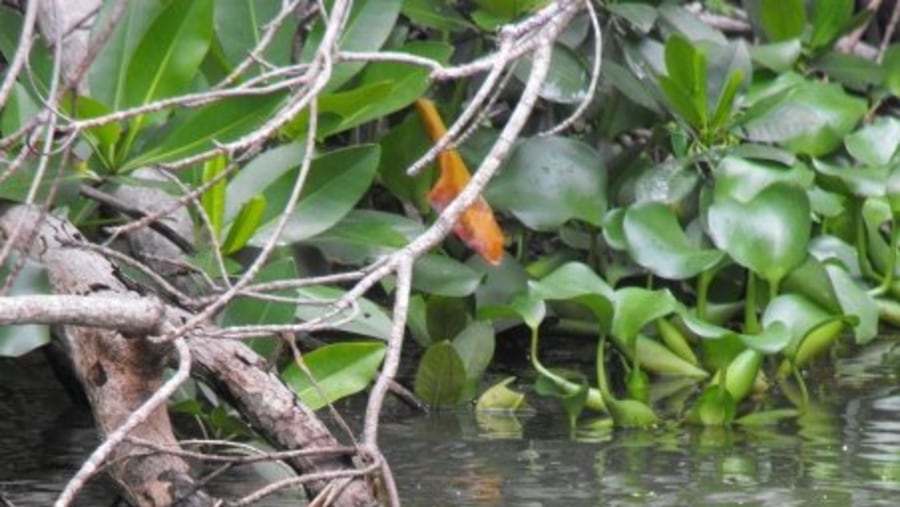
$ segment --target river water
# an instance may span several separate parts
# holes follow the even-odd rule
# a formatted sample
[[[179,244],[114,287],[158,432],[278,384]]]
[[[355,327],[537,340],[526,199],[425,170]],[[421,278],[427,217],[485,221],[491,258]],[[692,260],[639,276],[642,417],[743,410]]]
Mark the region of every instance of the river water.
[[[884,340],[849,359],[842,359],[810,381],[812,405],[806,414],[798,419],[766,427],[703,428],[674,424],[651,430],[620,430],[584,425],[572,433],[557,410],[540,410],[516,417],[502,416],[480,417],[468,410],[417,415],[396,408],[390,411],[381,430],[381,442],[399,482],[404,505],[413,506],[715,506],[900,506],[900,355],[893,353],[891,342]],[[0,360],[0,505],[48,506],[97,441],[87,410],[73,405],[41,359],[32,357],[21,360]],[[215,493],[230,496],[245,494],[265,481],[253,471],[247,469],[219,482]],[[103,480],[91,483],[77,505],[115,506],[115,493]],[[289,495],[265,500],[261,505],[297,505],[296,498]]]

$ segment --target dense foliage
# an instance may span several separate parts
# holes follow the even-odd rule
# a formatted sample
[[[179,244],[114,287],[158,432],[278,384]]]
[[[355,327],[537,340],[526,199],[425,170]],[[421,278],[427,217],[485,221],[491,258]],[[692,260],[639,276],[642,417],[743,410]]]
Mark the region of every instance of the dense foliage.
[[[490,366],[498,331],[529,332],[536,392],[559,397],[574,422],[584,408],[608,414],[617,425],[649,425],[664,417],[716,424],[792,416],[805,407],[803,367],[842,339],[863,345],[877,336],[880,323],[900,321],[897,251],[900,234],[900,123],[895,95],[900,94],[900,45],[889,46],[880,61],[836,48],[842,37],[872,20],[849,1],[755,0],[740,6],[715,1],[705,6],[741,25],[729,37],[676,2],[598,1],[599,33],[583,12],[559,36],[538,107],[498,177],[484,191],[507,236],[506,254],[495,268],[454,239],[416,261],[407,332],[424,350],[415,374],[415,392],[433,406],[452,407],[477,399],[479,410],[521,408],[523,400],[505,381],[486,391],[481,379]],[[339,63],[318,99],[315,124],[305,108],[256,152],[192,160],[260,128],[283,106],[285,90],[167,106],[79,131],[73,157],[53,156],[61,180],[52,205],[91,235],[102,235],[106,225],[93,202],[77,193],[78,185],[138,184],[129,172],[148,165],[171,167],[188,188],[209,185],[201,200],[209,225],[196,227],[201,247],[193,260],[213,278],[223,276],[213,248],[234,277],[267,239],[287,202],[304,153],[315,152],[306,183],[275,254],[258,276],[257,282],[323,275],[366,266],[419,236],[435,215],[427,198],[439,170],[432,166],[412,177],[405,170],[432,146],[412,103],[428,95],[449,122],[461,112],[478,84],[478,77],[431,84],[427,68],[395,61]],[[278,9],[278,1],[131,1],[122,23],[89,71],[90,93],[63,104],[65,114],[80,122],[171,97],[208,93],[242,62]],[[395,51],[444,63],[470,61],[492,49],[495,28],[530,14],[546,1],[356,0],[341,45],[343,51]],[[377,372],[391,328],[389,281],[358,300],[358,309],[322,338],[332,342],[304,355],[317,387],[294,362],[280,370],[305,402],[316,408],[365,388]],[[531,63],[524,58],[510,71],[458,148],[470,167],[477,168],[519,94]],[[46,46],[34,46],[29,79],[20,79],[0,117],[0,132],[8,137],[28,123],[46,93],[53,60]],[[237,298],[218,317],[226,325],[278,324],[322,318],[328,306]],[[248,80],[274,69],[311,61],[323,24],[301,25],[295,20],[279,29]],[[596,372],[555,370],[541,361],[540,335],[586,332],[596,337]],[[29,160],[0,184],[3,199],[23,202],[40,165]],[[15,356],[46,342],[44,331],[3,330],[0,353]],[[22,16],[0,6],[0,54],[14,54]],[[324,284],[283,291],[286,295],[327,303],[345,295],[346,286]],[[661,389],[674,376],[692,379],[679,391],[664,394],[679,400],[660,413]],[[589,100],[583,115],[564,133],[543,134]],[[253,346],[281,366],[276,338],[261,338]],[[19,290],[36,290],[38,277],[19,277]],[[776,381],[790,400],[764,395]],[[200,414],[202,406],[189,400],[179,407]],[[599,64],[599,86],[593,94],[592,71]],[[52,177],[37,190],[48,192]]]

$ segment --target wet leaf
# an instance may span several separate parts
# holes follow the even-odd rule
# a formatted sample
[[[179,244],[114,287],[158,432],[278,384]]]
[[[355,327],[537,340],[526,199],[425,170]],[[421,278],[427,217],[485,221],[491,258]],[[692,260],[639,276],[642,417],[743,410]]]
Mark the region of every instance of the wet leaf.
[[[552,49],[550,65],[547,76],[539,92],[540,97],[552,102],[567,104],[574,104],[583,100],[587,94],[591,74],[574,51],[561,44],[555,44]],[[523,83],[527,81],[531,68],[531,56],[524,56],[515,68],[514,75]]]
[[[882,166],[888,164],[897,153],[897,148],[900,144],[900,120],[893,117],[880,117],[873,122],[848,135],[843,141],[847,150],[854,158],[864,164],[871,166]]]
[[[614,311],[611,329],[611,334],[623,343],[631,345],[643,327],[647,324],[676,310],[678,303],[667,289],[659,290],[651,290],[634,287],[627,287],[616,290],[614,298]]]
[[[545,300],[572,300],[588,307],[598,320],[603,328],[608,328],[612,318],[613,302],[615,296],[613,290],[592,270],[587,266],[581,263],[571,262],[560,267],[539,281],[529,282],[529,287],[532,294],[538,298]]]
[[[514,377],[508,377],[492,386],[481,395],[476,404],[476,412],[497,411],[515,411],[525,406],[525,394],[512,390],[508,387],[517,379]]]
[[[427,293],[453,297],[462,297],[472,294],[478,288],[483,275],[470,267],[451,258],[435,254],[428,254],[418,259],[414,264],[412,285],[416,289]]]

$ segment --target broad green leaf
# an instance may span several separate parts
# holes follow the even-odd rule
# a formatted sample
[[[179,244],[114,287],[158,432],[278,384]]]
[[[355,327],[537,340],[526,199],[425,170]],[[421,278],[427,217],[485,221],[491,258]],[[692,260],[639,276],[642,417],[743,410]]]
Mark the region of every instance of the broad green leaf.
[[[305,152],[304,144],[295,142],[276,147],[261,153],[239,170],[229,182],[226,191],[226,200],[225,219],[226,223],[235,219],[238,213],[246,203],[258,196],[262,195],[265,190],[291,169],[300,165]]]
[[[236,297],[226,308],[221,317],[223,326],[283,324],[293,323],[295,311],[294,305],[288,302],[281,302],[244,297]],[[293,258],[284,257],[266,265],[254,279],[256,283],[260,283],[297,278],[297,269]],[[274,360],[278,350],[279,339],[275,337],[267,337],[250,340],[250,345],[257,353],[270,360]],[[273,295],[285,297],[294,296],[294,292],[288,289],[269,292]]]
[[[893,117],[880,117],[873,122],[846,136],[844,142],[847,151],[857,160],[864,164],[872,166],[880,166],[888,164],[896,154],[900,141],[900,120]]]
[[[806,298],[796,294],[783,294],[770,301],[762,317],[762,322],[764,326],[768,327],[779,321],[788,327],[791,337],[790,343],[784,353],[789,357],[795,356],[798,348],[808,334],[824,324],[836,321],[840,322],[842,316],[836,316],[826,311]]]
[[[421,67],[391,62],[375,62],[368,65],[359,76],[359,87],[346,92],[322,96],[319,103],[321,113],[335,112],[341,117],[336,120],[326,117],[322,118],[316,135],[323,138],[385,116],[408,106],[425,93],[430,83],[429,70]],[[442,63],[447,62],[453,50],[452,46],[443,43],[427,41],[414,41],[396,50],[397,52],[427,57]],[[358,95],[362,102],[356,103],[341,97],[365,89],[369,89],[368,93]]]
[[[53,69],[51,54],[46,46],[42,37],[33,36],[31,51],[27,56],[25,69],[18,75],[18,82],[26,88],[36,103],[44,103],[49,92]],[[8,3],[0,6],[0,53],[3,57],[4,65],[2,74],[5,79],[6,64],[12,61],[18,49],[20,36],[24,20],[22,14]],[[34,33],[40,33],[39,27],[35,27]]]
[[[394,27],[400,12],[402,0],[358,0],[353,2],[346,25],[338,42],[339,49],[343,51],[378,51],[387,40]],[[358,73],[364,66],[364,62],[346,62],[335,65],[326,90],[336,90]],[[322,20],[318,18],[305,40],[300,58],[301,62],[310,62],[319,47],[325,31]],[[324,2],[330,14],[334,1]]]
[[[802,45],[799,38],[795,38],[774,43],[753,45],[749,50],[752,58],[755,62],[775,72],[784,72],[792,68],[802,54]]]
[[[640,33],[645,34],[651,30],[657,19],[657,10],[650,6],[640,3],[632,3],[613,3],[606,6],[606,8],[610,13],[627,21]]]
[[[281,242],[294,243],[314,236],[330,228],[348,214],[368,189],[374,177],[380,153],[377,145],[363,144],[326,153],[313,160],[299,199],[279,238]],[[272,233],[277,219],[275,215],[281,212],[288,200],[298,174],[299,168],[284,175],[265,192],[270,205],[267,214],[268,222],[252,240],[253,244],[262,244]]]
[[[870,87],[877,87],[883,82],[885,74],[883,66],[873,60],[854,55],[833,51],[815,61],[815,67],[826,74],[835,81],[841,83],[854,90],[867,93]]]
[[[695,15],[677,4],[671,3],[665,3],[658,7],[659,19],[657,24],[668,34],[675,32],[686,38],[692,42],[707,41],[716,44],[723,45],[727,43],[725,36],[720,32],[701,20]]]
[[[829,0],[813,2],[812,29],[809,38],[809,44],[811,48],[816,49],[830,45],[845,29],[851,25],[855,4],[854,0]],[[774,2],[778,0],[768,0]]]
[[[471,24],[458,12],[454,9],[444,0],[403,0],[403,4],[400,12],[414,23],[433,29],[451,31],[459,31],[472,28]]]
[[[303,356],[303,361],[313,377],[313,381],[295,364],[290,364],[282,373],[282,378],[298,395],[303,404],[312,410],[317,410],[344,397],[360,392],[368,386],[376,376],[387,347],[383,343],[361,342],[349,342],[323,346]]]
[[[802,35],[806,24],[806,14],[803,0],[761,0],[761,6],[760,19],[762,27],[769,41],[778,42],[796,38]]]
[[[530,291],[530,292],[518,294],[512,298],[508,304],[504,305],[492,305],[479,308],[478,317],[483,319],[514,318],[522,320],[531,330],[536,330],[546,315],[546,307],[545,302]]]
[[[540,97],[552,102],[568,104],[574,104],[582,101],[587,94],[591,74],[574,51],[560,44],[555,44],[552,49],[550,67],[546,78],[543,83],[539,92]],[[527,56],[522,58],[515,68],[515,76],[523,83],[527,81],[531,68],[531,58]]]
[[[494,355],[495,339],[493,327],[489,322],[473,321],[452,340],[452,344],[465,368],[466,376],[466,388],[464,392],[464,398],[473,398],[477,390],[479,383]]]
[[[665,60],[667,77],[659,77],[660,85],[677,112],[693,127],[700,128],[707,124],[709,115],[707,81],[707,63],[705,54],[685,38],[679,35],[673,35],[666,41],[665,50]]]
[[[251,96],[229,98],[198,109],[179,111],[169,123],[161,139],[154,143],[150,143],[143,151],[133,154],[133,158],[125,162],[119,172],[125,172],[148,165],[170,162],[216,148],[216,143],[226,143],[237,139],[261,125],[269,116],[282,99],[281,95]]]
[[[524,268],[513,256],[505,255],[500,265],[494,266],[489,264],[479,256],[473,256],[465,263],[484,275],[483,283],[479,286],[475,294],[476,308],[491,304],[503,304],[511,300],[514,296],[527,290],[528,275]]]
[[[805,192],[796,186],[780,183],[776,183],[767,187],[746,203],[724,196],[718,196],[709,209],[707,218],[711,236],[716,246],[724,250],[738,263],[752,270],[770,282],[776,284],[789,272],[804,260],[811,227],[810,206]]]
[[[850,195],[858,197],[880,197],[885,195],[885,184],[888,178],[888,166],[856,167],[844,164],[838,165],[826,162],[819,159],[813,159],[813,166],[819,176],[819,184],[825,189],[845,195]]]
[[[742,127],[742,135],[751,141],[779,143],[797,153],[818,156],[827,154],[840,145],[844,135],[850,132],[866,112],[867,106],[864,99],[847,95],[839,85],[805,81],[766,101],[761,101],[747,111]]]
[[[801,294],[830,312],[839,312],[841,308],[837,294],[826,270],[825,264],[818,259],[813,254],[806,257],[803,263],[789,273],[780,284],[783,292]],[[815,243],[822,238],[817,236],[810,244],[809,252],[815,252],[816,248]]]
[[[50,342],[51,338],[49,325],[27,324],[25,325],[10,325],[0,326],[0,358],[7,357],[19,357]],[[47,294],[51,290],[43,267],[27,260],[18,272],[7,296],[16,296],[42,294]],[[10,263],[8,258],[6,263],[0,269],[1,279],[6,281],[10,275]]]
[[[775,321],[767,324],[763,330],[757,334],[750,334],[742,333],[737,335],[741,341],[749,348],[757,352],[768,355],[776,354],[782,351],[792,343],[792,336],[791,331],[786,324],[779,321]]]
[[[626,250],[627,244],[624,229],[624,220],[627,209],[621,208],[615,208],[606,213],[602,226],[602,231],[604,239],[611,248],[618,250]]]
[[[230,227],[226,238],[222,245],[222,252],[227,255],[237,252],[244,247],[256,232],[261,222],[267,206],[267,201],[263,195],[258,195],[246,202]]]
[[[163,0],[146,0],[148,1],[128,2],[119,23],[91,66],[88,74],[91,96],[113,110],[121,110],[125,101],[126,90],[129,86],[126,75],[135,50],[150,26],[157,18],[162,10],[171,3]],[[110,2],[106,2],[93,26],[96,31],[106,25],[104,22],[114,4]]]
[[[45,172],[43,180],[39,181],[35,202],[44,202],[52,195],[54,205],[60,206],[70,202],[77,198],[79,194],[79,187],[83,179],[87,178],[90,174],[65,165],[62,154],[56,153],[51,156],[48,164],[50,168],[55,168]],[[0,198],[16,202],[25,202],[36,177],[39,161],[35,156],[25,161],[23,165],[13,172],[6,171],[0,183]],[[63,169],[58,173],[56,168]]]
[[[833,285],[842,310],[845,315],[857,317],[858,322],[853,328],[855,339],[858,344],[863,344],[867,343],[877,336],[879,319],[878,308],[873,298],[864,290],[857,283],[845,269],[833,264],[827,264],[825,268]]]
[[[425,307],[427,332],[431,341],[450,341],[463,331],[470,322],[470,301],[464,298],[433,295],[428,297]]]
[[[268,24],[280,11],[280,3],[267,0],[221,0],[216,3],[215,14],[215,27],[226,61],[233,67],[248,57],[250,53],[260,41]],[[266,62],[278,66],[290,64],[292,39],[297,26],[297,19],[289,15],[275,33],[272,39],[261,56]]]
[[[651,290],[635,287],[626,287],[615,291],[614,302],[614,311],[611,330],[611,334],[629,347],[633,345],[636,338],[645,325],[676,310],[678,303],[667,289],[657,290]]]
[[[495,411],[515,411],[525,406],[525,394],[511,390],[508,386],[515,381],[516,377],[508,377],[492,386],[480,396],[476,404],[476,412]]]
[[[122,126],[116,123],[109,124],[91,128],[84,131],[90,141],[108,161],[112,160],[112,154],[122,132]],[[80,119],[86,119],[102,116],[112,112],[107,106],[89,97],[78,97],[76,101],[76,107],[75,116]],[[66,108],[72,110],[67,97],[65,100]]]
[[[634,261],[661,277],[671,279],[683,279],[690,278],[716,265],[724,256],[723,252],[712,249],[701,249],[691,242],[684,233],[675,215],[669,207],[661,203],[647,202],[630,207],[625,214],[623,222],[623,230],[628,251]]]
[[[333,317],[329,321],[342,321],[335,329],[345,332],[386,340],[390,337],[392,326],[391,321],[383,309],[368,299],[359,297],[356,313],[351,308]],[[295,288],[291,295],[311,301],[307,304],[296,304],[294,315],[302,321],[309,321],[323,316],[331,311],[331,307],[328,303],[336,301],[345,295],[345,291],[334,287],[318,286]]]
[[[816,175],[804,164],[798,162],[789,167],[779,164],[765,161],[726,156],[719,163],[715,170],[715,196],[731,197],[739,201],[746,202],[754,198],[760,191],[777,182],[792,184],[801,188],[811,188]]]
[[[469,267],[449,257],[435,254],[427,254],[416,261],[413,268],[413,277],[412,284],[415,289],[428,293],[452,297],[461,297],[473,294],[482,280],[482,274]]]
[[[535,297],[545,300],[573,300],[589,308],[601,324],[601,329],[608,329],[611,322],[615,294],[608,284],[586,265],[578,262],[571,262],[562,266],[540,280],[529,282],[529,290]]]
[[[553,378],[540,372],[534,386],[536,393],[543,396],[551,396],[560,400],[567,415],[570,427],[574,427],[579,417],[587,403],[590,390],[583,373],[565,370],[555,370]],[[560,377],[568,383],[562,385],[559,381]]]
[[[173,96],[183,92],[194,77],[209,47],[213,28],[213,0],[197,0],[189,2],[170,2],[149,27],[136,47],[127,67],[123,107],[142,105],[157,99]]]
[[[466,374],[465,367],[454,347],[447,340],[431,345],[422,356],[417,369],[414,386],[415,393],[425,402],[434,407],[455,407],[460,403],[466,380]]]
[[[416,236],[425,230],[421,223],[401,215],[372,210],[354,209],[332,228],[310,239],[309,243],[318,247],[329,258],[347,264],[359,264],[370,261],[395,251],[404,246]]]
[[[523,140],[515,149],[501,172],[489,185],[485,196],[496,209],[509,211],[528,227],[537,230],[555,229],[570,219],[579,219],[598,226],[602,221],[606,206],[606,189],[607,175],[599,155],[594,149],[582,142],[562,137],[537,137]]]

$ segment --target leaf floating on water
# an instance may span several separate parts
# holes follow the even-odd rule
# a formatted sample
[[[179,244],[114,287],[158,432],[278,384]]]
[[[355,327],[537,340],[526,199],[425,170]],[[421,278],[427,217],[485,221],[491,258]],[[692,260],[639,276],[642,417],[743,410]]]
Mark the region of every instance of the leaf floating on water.
[[[485,199],[481,196],[460,216],[453,230],[457,237],[487,261],[495,266],[501,264],[503,253],[504,235],[496,221],[492,210]],[[438,156],[438,165],[440,169],[440,177],[429,193],[429,200],[433,207],[439,212],[451,203],[471,180],[469,171],[457,150],[449,149],[441,152]],[[417,99],[415,106],[431,139],[436,142],[446,134],[446,128],[432,101],[425,99]]]

